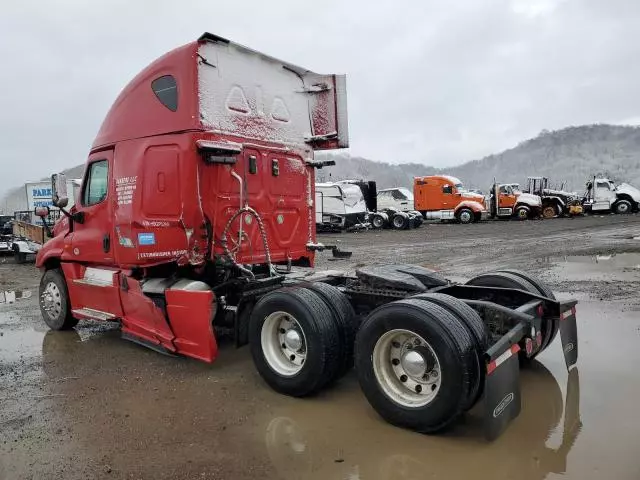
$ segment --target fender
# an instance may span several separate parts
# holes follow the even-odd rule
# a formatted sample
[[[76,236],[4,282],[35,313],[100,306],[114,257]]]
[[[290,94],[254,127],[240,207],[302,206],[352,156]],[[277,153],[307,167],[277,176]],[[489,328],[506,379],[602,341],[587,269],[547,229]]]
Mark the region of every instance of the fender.
[[[484,211],[485,211],[485,207],[481,203],[474,201],[466,200],[461,202],[455,207],[454,214],[457,214],[460,209],[463,208],[467,208],[471,209],[474,213],[480,213]]]
[[[545,196],[545,199],[548,200],[552,200],[556,201],[564,208],[566,204],[565,204],[564,200],[560,197],[558,196],[553,195],[549,196]]]
[[[65,237],[61,235],[53,238],[46,242],[46,243],[38,252],[36,256],[35,265],[38,268],[43,268],[49,261],[54,259],[58,261],[61,259],[64,249]]]

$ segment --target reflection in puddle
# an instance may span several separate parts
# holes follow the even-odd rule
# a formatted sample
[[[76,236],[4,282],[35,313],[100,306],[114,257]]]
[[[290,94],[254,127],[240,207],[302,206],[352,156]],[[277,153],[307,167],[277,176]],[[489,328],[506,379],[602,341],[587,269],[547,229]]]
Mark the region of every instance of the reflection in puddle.
[[[532,370],[523,373],[523,409],[521,415],[495,443],[486,443],[481,439],[480,420],[473,418],[467,419],[465,424],[444,436],[425,436],[389,426],[373,425],[376,419],[355,414],[349,404],[340,409],[328,409],[324,406],[309,407],[308,403],[299,404],[271,420],[266,428],[265,440],[269,457],[283,479],[331,479],[394,480],[432,478],[518,478],[545,479],[551,473],[565,473],[567,466],[567,456],[582,429],[579,410],[580,395],[578,370],[574,369],[569,373],[564,409],[561,389],[553,375],[538,363]],[[562,438],[558,447],[547,447],[547,441],[554,433]]]
[[[45,333],[31,329],[25,330],[16,330],[0,331],[0,363],[13,363],[26,358],[32,357],[40,352]]]
[[[548,260],[554,263],[570,263],[593,264],[601,264],[613,267],[640,268],[640,253],[623,253],[619,254],[587,255],[572,256],[552,257]]]

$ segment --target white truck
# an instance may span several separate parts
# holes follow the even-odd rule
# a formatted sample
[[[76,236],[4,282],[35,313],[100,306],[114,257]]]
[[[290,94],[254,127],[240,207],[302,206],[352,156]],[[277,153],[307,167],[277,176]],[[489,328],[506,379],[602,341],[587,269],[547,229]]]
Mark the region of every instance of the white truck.
[[[59,209],[53,205],[51,186],[51,180],[24,183],[27,202],[26,210],[15,212],[12,222],[13,230],[10,242],[10,249],[13,253],[17,263],[23,263],[29,259],[33,259],[41,247],[48,238],[46,229],[44,228],[43,219],[34,213],[37,208],[48,207],[51,214],[45,219],[49,227],[53,225],[60,215]],[[69,179],[67,183],[67,192],[74,192],[69,198],[68,208],[72,207],[81,183],[81,179]]]
[[[593,177],[586,185],[587,191],[583,200],[583,204],[585,211],[594,213],[610,211],[619,214],[626,214],[640,211],[640,190],[626,183],[622,183],[617,185],[609,179]]]
[[[361,189],[356,185],[345,183],[316,183],[315,202],[316,226],[318,230],[342,230],[356,228],[366,223],[368,217],[365,200]]]

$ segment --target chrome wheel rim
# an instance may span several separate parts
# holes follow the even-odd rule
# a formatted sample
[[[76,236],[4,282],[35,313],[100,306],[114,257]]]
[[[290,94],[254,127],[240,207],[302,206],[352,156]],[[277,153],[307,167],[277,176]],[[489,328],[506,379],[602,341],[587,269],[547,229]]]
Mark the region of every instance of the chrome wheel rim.
[[[261,332],[261,346],[265,359],[270,367],[278,374],[287,377],[295,376],[302,370],[307,354],[307,344],[304,332],[296,318],[286,312],[278,311],[267,316],[263,324]]]
[[[57,320],[60,316],[62,312],[62,302],[63,300],[62,295],[57,285],[53,282],[49,282],[46,286],[41,296],[41,304],[42,308],[52,320]]]
[[[396,216],[393,221],[395,227],[397,228],[401,228],[403,225],[403,221],[402,217],[398,216]]]
[[[379,228],[382,226],[383,222],[382,218],[380,217],[374,217],[373,221],[373,225],[377,228]]]
[[[619,213],[624,214],[628,212],[629,210],[629,208],[628,204],[624,203],[620,203],[617,207],[618,214]]]
[[[378,339],[374,347],[372,356],[374,373],[378,384],[387,397],[396,403],[405,407],[414,408],[422,407],[429,404],[437,397],[442,381],[442,374],[439,360],[432,347],[422,337],[411,331],[402,329],[397,329],[386,332]]]
[[[470,212],[466,211],[462,211],[460,215],[460,219],[462,223],[467,223],[471,221],[471,216]]]

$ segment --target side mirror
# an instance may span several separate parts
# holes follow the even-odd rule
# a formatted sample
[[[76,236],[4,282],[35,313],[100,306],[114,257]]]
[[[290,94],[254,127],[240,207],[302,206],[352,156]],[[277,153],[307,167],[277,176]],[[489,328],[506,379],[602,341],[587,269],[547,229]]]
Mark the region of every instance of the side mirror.
[[[69,200],[67,190],[67,183],[65,174],[60,173],[58,174],[53,174],[51,178],[52,182],[52,201],[53,205],[59,208],[63,208],[67,206]]]
[[[49,216],[50,210],[48,206],[43,206],[39,207],[36,207],[34,212],[36,216],[43,218]]]

